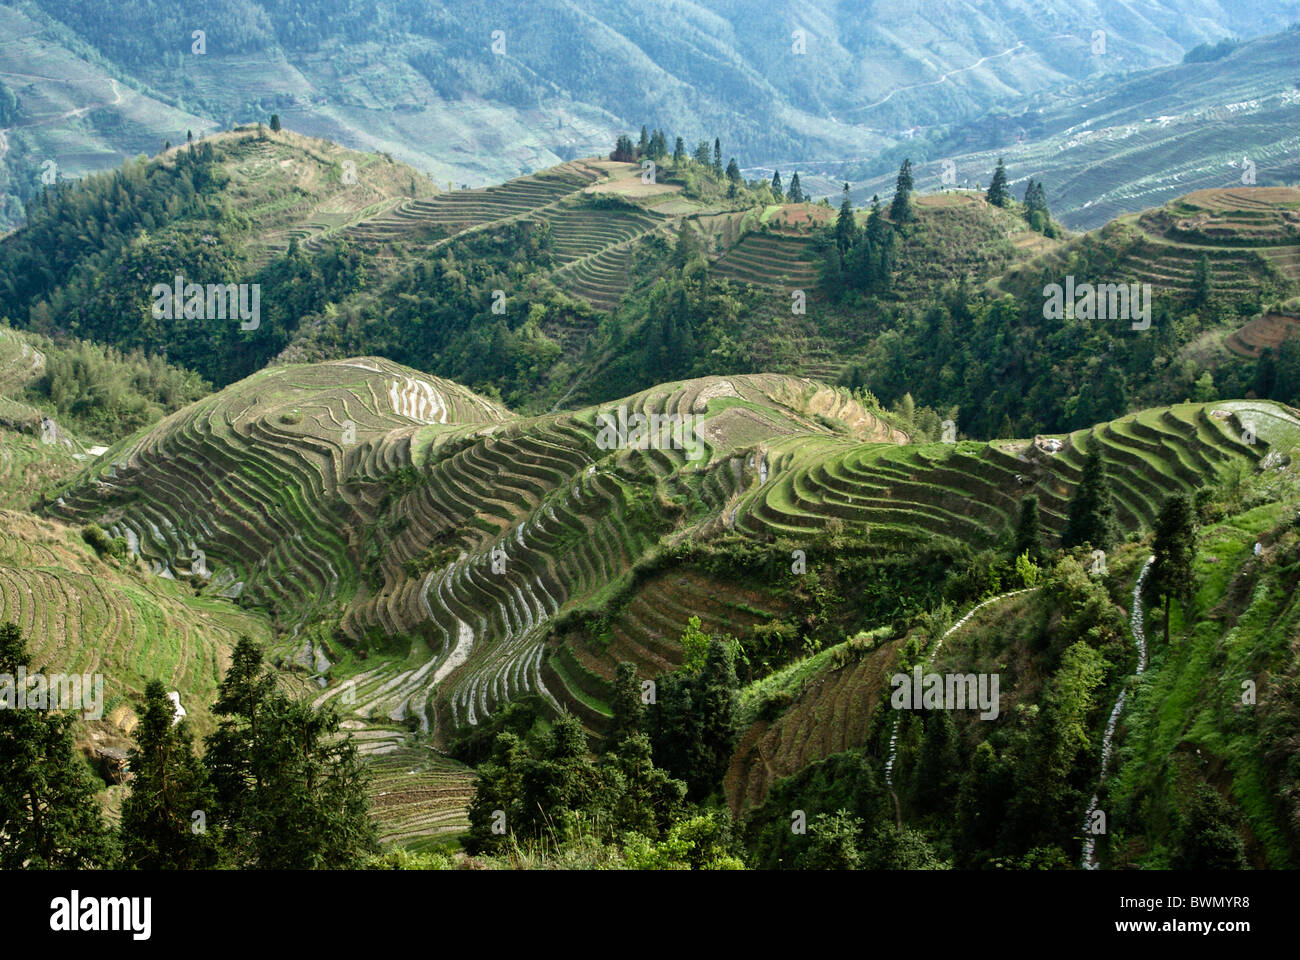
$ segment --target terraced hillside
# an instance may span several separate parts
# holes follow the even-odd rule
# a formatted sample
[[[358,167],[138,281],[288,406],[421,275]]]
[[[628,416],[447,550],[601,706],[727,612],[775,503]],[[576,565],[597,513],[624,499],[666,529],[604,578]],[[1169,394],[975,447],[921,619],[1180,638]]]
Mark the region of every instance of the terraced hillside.
[[[229,662],[229,651],[242,633],[264,642],[271,634],[265,617],[216,599],[196,596],[182,584],[152,576],[141,566],[100,557],[84,542],[79,528],[17,511],[0,510],[0,622],[13,621],[21,627],[31,652],[33,669],[103,675],[106,719],[123,703],[137,702],[148,680],[161,679],[168,688],[183,691],[183,703],[201,733],[209,730],[209,711],[219,680]]]
[[[1023,267],[1014,268],[991,285],[998,290],[1014,290],[1048,272],[1063,274],[1070,255],[1091,247],[1093,263],[1107,263],[1102,281],[1151,283],[1154,297],[1163,294],[1186,300],[1195,295],[1198,269],[1204,257],[1208,264],[1209,291],[1228,300],[1267,303],[1287,300],[1300,290],[1300,188],[1240,187],[1198,191],[1141,214],[1125,215],[1055,253],[1049,253]]]
[[[362,359],[269,370],[243,381],[113,448],[50,508],[50,515],[100,523],[163,576],[196,581],[206,593],[267,605],[283,655],[319,679],[318,703],[335,702],[356,719],[364,753],[382,755],[410,748],[412,730],[443,740],[453,728],[478,722],[518,695],[533,693],[600,730],[608,713],[609,679],[617,662],[631,659],[646,677],[680,662],[675,640],[693,614],[713,631],[746,636],[790,612],[780,592],[687,568],[635,579],[633,569],[668,545],[738,536],[758,542],[811,543],[833,524],[864,533],[881,556],[936,537],[989,546],[1010,529],[1026,492],[1039,496],[1045,530],[1059,533],[1085,450],[1099,442],[1113,478],[1120,518],[1128,529],[1148,529],[1166,492],[1194,489],[1232,460],[1259,461],[1268,451],[1269,427],[1300,422],[1284,407],[1258,401],[1155,409],[1061,438],[1056,452],[1046,441],[916,445],[840,391],[788,376],[756,375],[668,383],[607,406],[523,420],[447,382],[421,377],[385,360]],[[601,443],[600,413],[618,414],[691,415],[694,427],[675,447],[669,432],[643,449]],[[608,610],[608,642],[593,643],[563,629],[548,643],[551,623],[563,612]],[[1242,441],[1246,424],[1255,427],[1256,443]]]
[[[579,192],[597,178],[598,172],[579,162],[573,162],[486,188],[451,190],[429,197],[403,200],[390,208],[359,220],[339,233],[342,237],[378,254],[391,253],[390,244],[400,241],[404,246],[417,249],[468,229],[532,214]],[[317,238],[307,245],[309,249],[317,248],[324,238]]]
[[[256,266],[284,253],[292,238],[307,246],[319,246],[326,238],[345,232],[349,226],[407,200],[437,194],[434,184],[416,171],[381,154],[352,151],[331,142],[283,130],[275,132],[244,127],[230,133],[214,135],[207,140],[218,149],[222,168],[230,178],[224,190],[228,202],[260,228],[250,241],[249,256]],[[179,145],[163,156],[163,162],[173,162],[177,153],[188,148]]]
[[[444,432],[464,423],[485,423],[504,419],[503,409],[454,385],[421,375],[385,360],[373,359],[266,370],[114,446],[49,509],[58,517],[95,516],[111,535],[125,537],[130,554],[142,557],[158,575],[204,582],[209,593],[268,604],[273,616],[289,611],[323,610],[355,590],[360,565],[350,546],[360,532],[346,524],[374,507],[375,481],[411,465],[415,451],[430,439],[421,431]]]

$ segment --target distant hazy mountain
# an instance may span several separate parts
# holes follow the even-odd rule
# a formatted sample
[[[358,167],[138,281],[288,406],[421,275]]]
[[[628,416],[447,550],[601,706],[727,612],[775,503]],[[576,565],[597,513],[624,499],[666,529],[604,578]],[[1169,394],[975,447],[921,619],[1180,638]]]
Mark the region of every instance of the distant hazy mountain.
[[[1300,26],[1276,35],[1196,53],[1184,64],[1142,71],[1128,77],[1099,79],[940,131],[896,148],[912,158],[919,190],[988,184],[999,156],[1005,160],[1017,198],[1028,178],[1045,181],[1052,212],[1073,228],[1093,228],[1122,213],[1145,209],[1196,189],[1250,185],[1281,186],[1300,181],[1300,62],[1296,55]],[[893,194],[895,165],[877,161],[875,175],[854,185],[855,198]]]
[[[0,8],[0,164],[8,202],[0,217],[14,223],[18,197],[31,196],[56,163],[58,175],[78,176],[205,130],[280,114],[286,126],[360,149],[386,151],[441,180],[480,185],[607,148],[613,134],[649,124],[688,142],[721,137],[724,152],[749,167],[797,160],[871,158],[922,127],[954,124],[1081,79],[1171,63],[1202,42],[1274,32],[1300,16],[1300,0],[1264,0],[1245,6],[1211,1],[1131,3],[1054,0],[1029,6],[1012,0],[910,4],[826,0],[762,5],[741,0],[663,3],[551,0],[433,3],[422,0],[148,0],[89,5],[77,0],[33,0]]]

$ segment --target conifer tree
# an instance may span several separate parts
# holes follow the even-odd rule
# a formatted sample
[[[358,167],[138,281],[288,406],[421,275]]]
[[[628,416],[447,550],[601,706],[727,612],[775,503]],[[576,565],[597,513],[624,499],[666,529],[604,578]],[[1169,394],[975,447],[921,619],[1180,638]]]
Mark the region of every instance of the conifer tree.
[[[640,694],[640,685],[637,679],[636,669],[633,663],[624,661],[617,665],[613,682],[613,695],[611,700],[612,716],[606,742],[615,747],[624,740],[640,732],[644,708]]]
[[[154,680],[146,685],[144,708],[134,734],[137,746],[130,751],[129,768],[133,774],[130,793],[123,805],[121,827],[123,867],[145,869],[196,869],[216,866],[218,851],[218,827],[208,828],[207,818],[215,813],[214,796],[201,761],[195,754],[186,718],[174,723],[174,708],[161,682]]]
[[[721,156],[720,138],[715,138],[713,149],[713,173],[720,178],[723,174],[723,168]]]
[[[1172,601],[1175,597],[1185,604],[1192,598],[1194,582],[1192,562],[1195,555],[1195,515],[1190,497],[1180,493],[1172,495],[1167,499],[1156,520],[1153,553],[1155,558],[1144,584],[1144,593],[1149,597],[1163,600],[1165,610],[1164,639],[1167,646],[1170,639],[1170,620]]]
[[[643,124],[641,128],[639,140],[637,146],[637,152],[639,156],[646,156],[649,149],[649,139],[647,127]]]
[[[1063,545],[1068,548],[1088,543],[1094,548],[1104,550],[1116,543],[1118,528],[1114,506],[1106,476],[1099,440],[1094,436],[1090,441],[1090,449],[1085,461],[1082,478],[1069,503],[1067,526],[1062,538]]]
[[[742,179],[742,174],[734,157],[730,159],[726,171],[726,176],[732,185],[738,185]]]
[[[1007,186],[1007,176],[1002,158],[999,157],[992,181],[986,195],[988,202],[999,207],[1005,207],[1009,198]]]
[[[679,167],[684,161],[686,157],[683,137],[678,136],[675,140],[674,150],[672,156],[672,160],[674,167]]]
[[[790,182],[788,194],[787,194],[789,202],[794,203],[803,203],[807,199],[803,192],[798,173],[794,172]]]
[[[260,648],[245,636],[236,644],[231,667],[220,685],[214,714],[220,718],[217,730],[208,738],[205,763],[216,793],[217,821],[224,831],[224,844],[234,866],[274,869],[353,868],[378,848],[374,825],[369,818],[365,791],[366,775],[350,738],[339,738],[340,720],[331,706],[318,711],[275,690],[274,677],[265,669]]]
[[[845,255],[852,248],[857,236],[857,229],[849,191],[849,186],[846,182],[843,186],[842,201],[835,226],[836,245],[841,255]]]
[[[913,178],[911,170],[910,158],[903,160],[896,181],[896,189],[890,210],[890,219],[895,223],[907,223],[913,219],[913,212],[910,198],[913,187]]]
[[[84,869],[110,866],[116,855],[112,835],[102,821],[90,771],[75,750],[72,729],[74,717],[29,704],[22,710],[12,701],[0,710],[0,869]],[[0,674],[17,677],[20,667],[30,671],[31,663],[24,638],[16,623],[0,625]]]
[[[778,203],[784,199],[784,192],[779,170],[774,170],[773,177],[771,183],[771,190]]]
[[[1021,500],[1013,554],[1016,558],[1027,552],[1030,560],[1037,562],[1044,556],[1038,498],[1032,494],[1028,494]]]

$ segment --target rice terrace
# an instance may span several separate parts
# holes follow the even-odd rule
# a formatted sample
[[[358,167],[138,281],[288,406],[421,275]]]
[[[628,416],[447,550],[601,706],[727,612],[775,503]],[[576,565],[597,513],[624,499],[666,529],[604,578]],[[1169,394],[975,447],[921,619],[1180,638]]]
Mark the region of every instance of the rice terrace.
[[[1088,929],[1186,932],[1252,915],[1244,904],[1129,917],[1133,871],[1215,871],[1216,897],[1300,864],[1300,192],[1297,4],[1267,0],[1246,11],[1158,0],[1135,12],[1049,2],[1031,19],[1005,0],[850,10],[829,0],[766,8],[718,1],[656,5],[648,18],[612,3],[229,2],[198,14],[170,0],[106,7],[36,0],[0,7],[0,771],[0,866],[82,884],[39,892],[42,929],[127,935],[89,894],[92,875],[159,899],[152,922],[165,940],[180,897],[238,871],[366,871],[351,907],[411,916],[387,877],[461,871],[664,871],[887,871],[896,897],[932,897],[935,871],[981,871],[965,909],[987,915],[1007,900],[1074,904]],[[129,887],[162,870],[178,884]]]

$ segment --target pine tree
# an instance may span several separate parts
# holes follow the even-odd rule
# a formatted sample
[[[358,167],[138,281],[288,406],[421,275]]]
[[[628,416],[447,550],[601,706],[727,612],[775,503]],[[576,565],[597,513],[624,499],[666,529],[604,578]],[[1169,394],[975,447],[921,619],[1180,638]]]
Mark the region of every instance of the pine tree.
[[[857,238],[857,228],[849,191],[849,186],[846,182],[843,187],[843,195],[841,205],[835,226],[836,245],[841,256],[845,255],[852,247]]]
[[[1105,550],[1114,544],[1119,534],[1114,505],[1106,477],[1100,442],[1095,436],[1090,441],[1090,449],[1085,461],[1082,478],[1069,503],[1067,526],[1062,538],[1063,545],[1068,548],[1088,543],[1094,548]]]
[[[137,746],[130,752],[129,767],[133,775],[130,792],[123,805],[121,827],[123,867],[141,869],[197,869],[215,866],[218,853],[218,829],[207,829],[206,818],[215,812],[215,796],[209,785],[205,768],[195,755],[187,719],[174,724],[174,709],[161,682],[154,680],[146,685],[144,708],[134,734]]]
[[[697,143],[693,158],[696,164],[703,168],[708,168],[710,161],[710,149],[707,140],[702,140]]]
[[[684,161],[686,157],[683,137],[678,136],[675,140],[674,150],[672,156],[672,162],[675,167],[679,167]]]
[[[807,199],[804,194],[801,185],[799,176],[796,171],[791,178],[788,194],[788,200],[792,203],[803,203]]]
[[[638,156],[646,156],[649,149],[649,139],[647,127],[643,124],[641,128],[639,141],[637,145],[637,152]]]
[[[715,138],[713,149],[713,171],[716,176],[720,178],[723,174],[723,168],[721,156],[720,138]]]
[[[1164,639],[1167,646],[1170,640],[1170,620],[1172,600],[1176,598],[1185,603],[1191,600],[1194,582],[1192,563],[1195,555],[1195,515],[1190,497],[1182,493],[1172,495],[1167,499],[1156,520],[1153,552],[1155,560],[1143,586],[1146,597],[1163,599],[1165,611]]]
[[[276,691],[273,677],[264,667],[261,650],[248,637],[241,637],[232,656],[232,664],[219,688],[214,714],[220,718],[217,730],[208,738],[205,764],[216,792],[216,822],[223,828],[226,847],[234,866],[273,869],[336,868],[355,867],[378,848],[374,825],[369,816],[365,789],[366,775],[350,738],[339,738],[340,718],[330,706],[319,712]]]
[[[999,157],[992,181],[986,195],[988,202],[999,207],[1005,207],[1009,198],[1007,186],[1007,177],[1002,158]]]
[[[1193,294],[1193,302],[1195,306],[1202,306],[1208,303],[1212,292],[1210,263],[1207,254],[1203,253],[1200,258],[1195,269],[1192,288]]]
[[[281,122],[278,114],[272,114],[270,121],[270,127],[273,132],[280,132],[281,128]]]
[[[742,174],[734,157],[730,159],[726,171],[726,176],[732,185],[738,185],[742,180]]]
[[[641,699],[635,664],[626,661],[619,663],[616,669],[613,682],[613,695],[611,701],[612,717],[607,736],[607,743],[615,747],[627,738],[640,733],[644,707]]]
[[[0,869],[84,869],[110,866],[116,855],[112,835],[102,821],[91,774],[75,750],[72,729],[74,717],[36,708],[17,709],[17,703],[6,703],[0,714]],[[0,625],[0,673],[13,677],[31,665],[25,641],[16,623]]]
[[[1043,557],[1043,547],[1038,498],[1032,494],[1028,494],[1021,500],[1013,556],[1018,557],[1027,552],[1030,560],[1037,562]]]
[[[771,190],[777,202],[781,202],[784,198],[784,192],[779,170],[774,170],[773,177],[771,183]]]
[[[913,178],[911,170],[910,158],[903,160],[896,181],[896,189],[890,210],[890,219],[895,223],[907,223],[913,219],[913,212],[910,198],[913,187]]]

